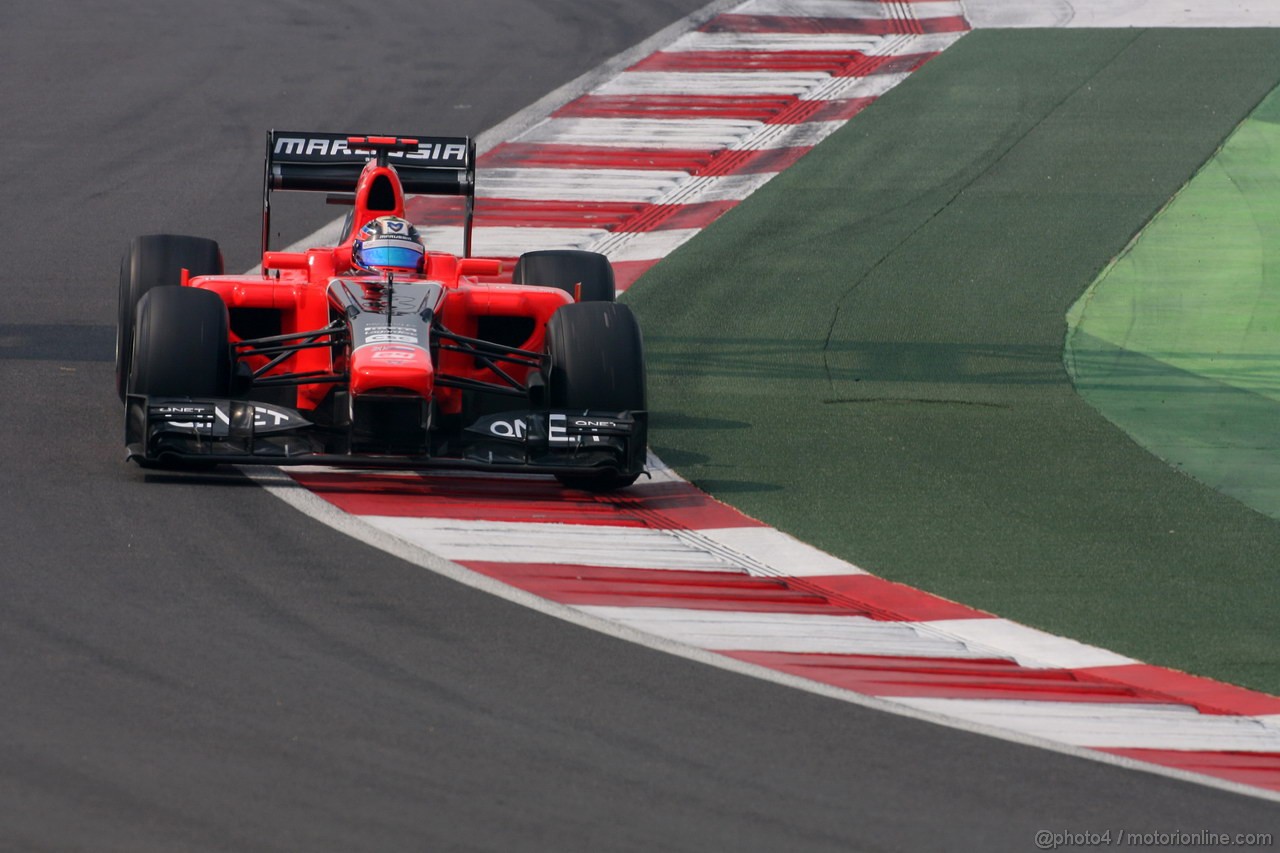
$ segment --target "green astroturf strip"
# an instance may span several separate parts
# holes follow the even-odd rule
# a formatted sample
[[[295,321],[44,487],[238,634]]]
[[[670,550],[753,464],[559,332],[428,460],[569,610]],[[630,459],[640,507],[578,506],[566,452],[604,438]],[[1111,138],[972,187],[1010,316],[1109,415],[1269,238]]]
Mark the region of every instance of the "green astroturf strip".
[[[1280,518],[1280,94],[1273,94],[1235,131],[1224,146],[1128,250],[1092,286],[1069,313],[1067,363],[1083,396],[1155,454],[1203,481],[1275,518]]]
[[[694,482],[752,515],[873,571],[1035,626],[1157,663],[1280,693],[1280,639],[1273,606],[1280,563],[1280,524],[1174,470],[1139,446],[1076,394],[1062,362],[1067,311],[1089,285],[1280,80],[1280,31],[990,30],[969,34],[644,277],[627,295],[646,329],[655,451]]]

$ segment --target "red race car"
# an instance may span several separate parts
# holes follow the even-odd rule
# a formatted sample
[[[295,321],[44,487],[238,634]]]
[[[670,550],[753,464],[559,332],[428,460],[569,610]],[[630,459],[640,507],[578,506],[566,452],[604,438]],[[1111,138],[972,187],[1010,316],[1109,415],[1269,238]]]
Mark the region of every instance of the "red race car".
[[[471,257],[476,147],[467,137],[384,137],[273,131],[267,137],[261,272],[226,276],[216,242],[179,235],[146,235],[134,239],[121,265],[116,363],[118,392],[125,403],[127,457],[149,467],[201,463],[329,464],[345,467],[442,467],[553,474],[569,486],[601,490],[625,487],[644,472],[647,429],[645,370],[641,332],[629,308],[615,302],[613,271],[605,256],[585,251],[545,250],[520,255],[509,284],[490,281],[501,273],[501,261]],[[270,201],[273,190],[316,191],[351,207],[338,244],[294,252],[269,251]],[[429,251],[405,216],[405,193],[462,196],[464,254]]]

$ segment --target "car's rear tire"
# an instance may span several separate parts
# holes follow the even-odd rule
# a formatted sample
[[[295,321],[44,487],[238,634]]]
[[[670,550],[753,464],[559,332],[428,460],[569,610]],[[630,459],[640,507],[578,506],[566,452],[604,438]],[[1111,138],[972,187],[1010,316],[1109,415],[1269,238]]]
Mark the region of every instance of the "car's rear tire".
[[[646,380],[643,343],[638,322],[628,306],[615,303],[581,302],[560,307],[547,323],[546,342],[549,364],[545,381],[547,402],[550,409],[593,410],[602,412],[645,411],[647,407]],[[606,491],[624,487],[635,481],[639,473],[609,475],[563,474],[556,476],[564,485],[596,491]],[[642,427],[635,439],[643,449],[647,437]]]
[[[124,400],[133,350],[134,322],[138,305],[145,294],[156,287],[181,284],[181,270],[186,268],[191,276],[222,274],[224,270],[223,261],[218,244],[210,239],[178,235],[160,234],[140,236],[134,239],[122,259],[119,282],[116,351],[116,380],[118,395]]]
[[[137,306],[127,387],[128,393],[153,396],[207,398],[229,398],[232,380],[232,362],[228,333],[228,312],[221,298],[213,292],[187,287],[165,286],[153,288],[143,295]]]
[[[581,250],[541,250],[525,253],[518,258],[512,277],[512,283],[552,287],[566,291],[580,302],[613,302],[616,298],[616,285],[613,269],[608,259],[603,254]]]

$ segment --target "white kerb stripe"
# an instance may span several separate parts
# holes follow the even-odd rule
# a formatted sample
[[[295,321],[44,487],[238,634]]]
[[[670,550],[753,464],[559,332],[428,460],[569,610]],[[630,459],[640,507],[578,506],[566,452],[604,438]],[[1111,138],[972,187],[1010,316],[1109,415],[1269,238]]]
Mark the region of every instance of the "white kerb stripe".
[[[800,95],[826,81],[830,76],[824,71],[802,72],[625,72],[597,89],[592,94],[603,95],[677,94],[745,95],[766,94]]]
[[[480,257],[514,257],[524,252],[542,249],[580,249],[600,239],[609,233],[603,229],[583,229],[487,226],[478,218],[473,231],[473,255]],[[455,247],[461,252],[464,230],[459,226],[434,226],[418,228],[426,244],[432,251]]]
[[[930,631],[919,623],[882,621],[854,615],[840,616],[641,607],[579,606],[578,610],[684,644],[716,651],[761,651],[818,654],[849,654],[903,657],[970,659],[990,657],[989,652],[970,649],[960,641]]]
[[[527,523],[383,516],[360,516],[371,526],[453,561],[462,562],[472,561],[606,566],[611,567],[730,572],[747,570],[733,562],[730,555],[711,550],[694,548],[670,531],[610,526],[550,523]]]
[[[739,201],[747,197],[774,177],[778,172],[734,174],[721,177],[699,177],[686,181],[655,201],[666,204],[689,204],[722,201]]]
[[[939,714],[1083,747],[1262,752],[1280,752],[1280,730],[1255,717],[1202,714],[1189,705],[954,699],[924,697],[890,697],[891,701]]]
[[[836,34],[750,33],[717,33],[695,32],[682,37],[663,51],[667,53],[747,51],[761,53],[793,50],[872,53],[885,38],[881,36],[868,34]]]
[[[966,32],[955,32],[951,33],[938,33],[887,37],[868,53],[879,56],[890,56],[932,54],[941,52],[964,36]]]
[[[758,128],[763,122],[745,119],[602,119],[589,118],[585,119],[552,119],[531,130],[521,141],[527,142],[614,147],[633,149],[639,148],[713,150],[726,147]]]
[[[908,75],[904,73],[895,73],[856,77],[832,77],[823,85],[801,95],[799,99],[822,101],[851,100],[857,98],[877,98],[901,83]]]
[[[1075,669],[1135,664],[1136,660],[1116,653],[999,618],[973,618],[969,619],[937,620],[927,623],[934,629],[960,639],[973,648],[988,648],[1012,659],[1028,668],[1064,668]]]
[[[759,526],[682,531],[682,535],[713,543],[732,552],[744,555],[753,563],[752,574],[776,577],[808,577],[828,575],[844,575],[867,574],[864,570],[844,560],[826,553],[774,528]]]
[[[477,195],[481,197],[544,200],[619,202],[650,202],[675,189],[689,176],[683,171],[560,168],[498,168],[479,174],[477,181]]]
[[[676,205],[742,200],[775,176],[777,172],[733,174],[725,176],[691,178],[672,187],[666,192],[647,201],[651,204]],[[632,232],[616,232],[602,240],[600,245],[612,245],[615,239]],[[597,247],[596,251],[608,251]]]
[[[732,10],[732,14],[742,14],[793,17],[815,17],[869,19],[904,18],[902,14],[891,14],[900,9],[909,12],[908,19],[922,19],[941,17],[963,16],[964,10],[960,2],[944,2],[940,0],[913,3],[909,0],[900,0],[892,5],[874,0],[785,0],[750,0]]]
[[[742,150],[768,150],[786,148],[812,148],[847,122],[841,121],[810,123],[763,125],[741,142],[738,148]]]
[[[938,53],[963,36],[963,32],[914,35],[879,36],[854,34],[727,33],[711,33],[695,32],[684,37],[665,49],[666,53],[736,51],[771,52],[801,50],[856,52],[878,57],[909,56]]]
[[[832,556],[775,529],[764,527],[745,527],[698,530],[678,529],[668,530],[605,525],[491,521],[370,515],[361,517],[371,525],[453,560],[553,563],[664,569],[699,569],[740,572],[763,577],[791,577],[866,574],[858,567]]]
[[[645,232],[618,232],[604,235],[591,245],[590,249],[607,255],[612,262],[660,260],[665,257],[676,248],[700,233],[701,229],[668,229]]]
[[[1007,660],[1032,669],[1068,669],[1126,663],[1131,660],[996,618],[907,622],[875,620],[860,616],[634,607],[589,608],[593,614],[625,622],[635,628],[700,647],[723,651],[743,650],[827,654],[865,654]],[[1022,644],[1029,637],[1034,646],[1030,654]]]

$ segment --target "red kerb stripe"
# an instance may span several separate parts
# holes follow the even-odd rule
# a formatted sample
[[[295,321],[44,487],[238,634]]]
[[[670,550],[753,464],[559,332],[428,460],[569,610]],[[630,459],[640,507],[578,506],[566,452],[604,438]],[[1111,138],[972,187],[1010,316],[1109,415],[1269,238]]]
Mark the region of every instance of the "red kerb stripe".
[[[554,227],[615,229],[623,222],[648,208],[643,202],[534,200],[481,197],[476,200],[475,227],[498,226]],[[419,226],[461,225],[464,207],[460,199],[432,196],[413,196],[406,201],[406,216]]]
[[[1178,702],[1195,706],[1201,713],[1251,716],[1274,715],[1280,714],[1280,698],[1256,691],[1173,670],[1141,663],[1131,665],[1104,667],[1080,670],[1092,677],[1128,684]]]
[[[635,283],[641,276],[658,263],[658,259],[637,261],[613,261],[616,287],[619,292],[623,292]]]
[[[1280,791],[1280,752],[1247,752],[1172,750],[1132,748],[1100,748],[1098,751],[1146,762],[1225,779],[1252,786]]]
[[[551,478],[475,478],[433,474],[409,476],[381,474],[377,472],[289,472],[296,481],[344,511],[358,515],[441,518],[507,522],[533,522],[663,529],[701,529],[763,526],[756,521],[682,482],[639,483],[622,493],[602,495],[566,488]]]
[[[562,118],[618,117],[664,119],[726,118],[759,121],[772,124],[791,124],[809,121],[846,121],[874,101],[874,97],[828,100],[804,100],[791,96],[641,95],[630,96],[584,96],[555,115]],[[560,154],[547,145],[513,143],[504,147],[494,165],[525,166],[536,164],[571,166],[573,161],[560,162]],[[644,154],[660,164],[664,159],[657,151]],[[570,150],[572,146],[553,146]]]
[[[637,232],[642,233],[660,230],[683,229],[702,229],[739,202],[731,200],[690,204],[653,205],[637,216],[622,224],[617,230],[624,232]]]
[[[908,586],[871,575],[832,575],[788,579],[792,585],[817,593],[854,609],[863,610],[877,614],[878,618],[906,621],[931,621],[949,619],[992,618],[990,614]]]
[[[511,151],[508,165],[529,168],[583,168],[682,171],[694,176],[719,176],[730,174],[773,172],[787,168],[808,151],[809,147],[772,149],[668,150],[619,148],[605,146],[529,145],[525,151]],[[588,219],[593,208],[599,208],[610,213],[640,209],[642,204],[550,201],[533,202],[480,197],[477,201],[476,218],[478,224],[502,217],[510,218],[514,225],[517,216],[527,216],[536,224],[542,224],[550,211],[561,217],[567,210]],[[416,204],[411,210],[412,218],[427,215],[434,208]],[[815,102],[814,108],[803,110],[806,117],[822,110],[822,102]],[[454,208],[435,207],[442,217]]]
[[[619,169],[695,171],[711,159],[715,150],[697,149],[648,149],[640,147],[574,145],[553,143],[508,143],[495,149],[482,160],[482,166],[513,168]]]
[[[869,576],[797,577],[762,578],[741,572],[697,572],[656,569],[504,562],[467,562],[469,567],[556,601],[577,605],[658,606],[692,609],[735,610],[865,617],[879,621],[928,621],[934,618],[989,618],[979,612]],[[849,589],[858,589],[858,595],[849,595]],[[661,529],[662,523],[645,525]],[[877,590],[888,593],[878,598]]]
[[[835,609],[822,597],[793,587],[781,580],[755,577],[739,572],[708,572],[588,566],[467,561],[467,567],[538,595],[561,603],[582,606],[670,607],[701,610],[850,615],[861,615],[846,609]]]
[[[1089,673],[1062,669],[1031,669],[1003,659],[962,659],[898,657],[894,656],[742,651],[721,651],[728,656],[867,695],[883,696],[1117,703],[1147,703],[1163,701],[1162,695],[1137,687],[1097,678]]]
[[[700,51],[656,53],[627,69],[636,72],[680,72],[685,73],[750,71],[795,72],[822,72],[839,77],[911,72],[934,56],[937,52],[883,56],[871,56],[857,51],[843,50],[790,50],[770,51],[731,50],[727,51]]]
[[[797,100],[794,96],[770,94],[737,96],[701,94],[643,94],[639,95],[586,95],[568,104],[553,114],[554,118],[718,118],[766,120]]]

